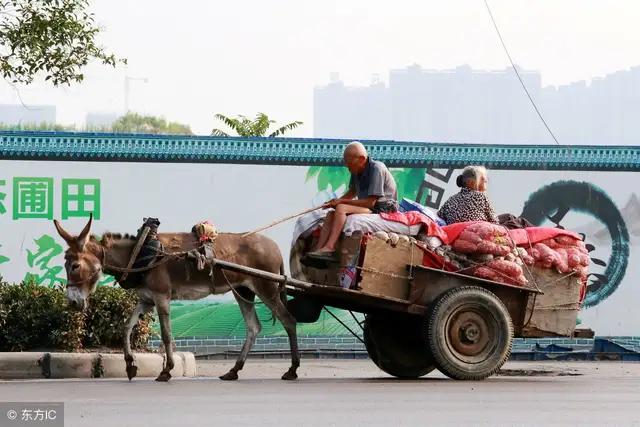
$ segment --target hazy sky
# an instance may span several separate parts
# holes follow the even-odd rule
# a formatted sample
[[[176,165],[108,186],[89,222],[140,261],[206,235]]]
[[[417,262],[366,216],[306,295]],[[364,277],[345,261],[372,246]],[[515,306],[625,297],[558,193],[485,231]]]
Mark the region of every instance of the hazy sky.
[[[502,69],[509,64],[498,41],[482,0],[434,1],[324,0],[236,0],[232,1],[94,0],[92,6],[98,22],[105,28],[100,41],[116,54],[128,58],[129,66],[113,69],[93,64],[87,70],[85,83],[67,88],[51,89],[41,84],[20,88],[20,94],[26,104],[57,104],[59,122],[83,124],[86,111],[122,112],[124,101],[124,75],[149,78],[149,83],[131,82],[130,102],[131,110],[159,115],[190,124],[196,133],[207,134],[212,127],[214,113],[253,115],[261,110],[279,121],[302,120],[306,123],[294,136],[312,136],[312,87],[327,84],[330,72],[338,72],[346,85],[368,85],[376,72],[386,83],[389,71],[417,63],[424,68],[443,69],[469,63],[475,69]],[[640,64],[640,1],[537,0],[533,1],[489,0],[494,14],[515,61],[523,67],[541,71],[544,85],[559,85],[603,75]],[[7,85],[0,82],[0,103],[17,102],[16,93]]]

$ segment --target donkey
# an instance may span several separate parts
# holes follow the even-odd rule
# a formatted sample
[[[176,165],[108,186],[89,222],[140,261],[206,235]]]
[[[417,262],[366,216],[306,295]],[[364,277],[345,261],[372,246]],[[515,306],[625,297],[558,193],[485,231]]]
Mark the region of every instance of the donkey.
[[[296,320],[286,309],[284,293],[277,283],[239,273],[223,271],[215,265],[212,278],[209,271],[192,268],[192,263],[185,259],[174,258],[151,269],[142,276],[136,289],[139,301],[125,327],[124,355],[127,375],[130,381],[137,373],[136,361],[130,343],[131,332],[141,316],[156,307],[166,358],[164,366],[156,381],[168,381],[171,377],[170,372],[174,366],[170,317],[170,299],[199,299],[211,294],[224,294],[234,288],[234,294],[246,324],[246,338],[235,365],[225,374],[219,377],[223,380],[236,380],[261,329],[253,301],[256,295],[272,311],[274,318],[280,320],[288,335],[292,361],[290,368],[282,376],[282,380],[296,380],[300,360],[296,332]],[[99,243],[91,234],[92,216],[78,236],[73,236],[65,230],[58,221],[53,220],[58,233],[69,246],[65,253],[65,267],[67,275],[66,296],[71,308],[83,310],[86,306],[89,295],[94,291],[101,273],[113,275],[117,280],[122,274],[117,268],[125,268],[136,243],[135,237],[106,233]],[[274,241],[264,236],[254,235],[243,238],[240,234],[220,233],[215,240],[215,258],[274,273],[283,273],[283,260],[278,247]],[[198,241],[192,233],[159,233],[158,237],[167,251],[186,251],[198,247]]]

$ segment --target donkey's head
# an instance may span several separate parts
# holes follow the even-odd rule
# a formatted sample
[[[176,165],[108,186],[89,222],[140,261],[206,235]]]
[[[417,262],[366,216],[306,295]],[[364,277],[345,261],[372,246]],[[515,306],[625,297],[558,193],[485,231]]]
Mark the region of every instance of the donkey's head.
[[[73,308],[83,310],[86,306],[88,297],[95,289],[102,270],[102,263],[100,257],[100,247],[94,241],[90,241],[90,234],[92,222],[92,216],[90,216],[89,221],[78,236],[72,236],[64,229],[57,220],[53,221],[59,235],[66,241],[68,248],[65,253],[65,267],[67,275],[67,279],[66,294],[69,305]]]

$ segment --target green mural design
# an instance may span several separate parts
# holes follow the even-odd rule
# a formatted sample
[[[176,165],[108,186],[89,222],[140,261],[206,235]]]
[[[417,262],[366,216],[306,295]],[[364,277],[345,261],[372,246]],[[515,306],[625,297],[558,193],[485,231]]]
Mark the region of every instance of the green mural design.
[[[38,218],[53,219],[53,178],[29,177],[16,177],[13,181],[13,193],[14,197],[13,210],[13,219],[30,218]]]
[[[100,203],[100,179],[62,179],[62,219],[67,219],[71,217],[88,217],[91,212],[95,220],[99,220],[101,208]]]
[[[173,338],[194,337],[244,337],[246,333],[246,325],[237,304],[233,302],[206,302],[202,301],[194,302],[172,301],[170,313]],[[323,310],[317,322],[311,323],[298,323],[297,328],[298,336],[328,336],[343,335],[348,333],[344,326]],[[260,336],[286,336],[286,332],[280,322],[273,323],[271,311],[258,299],[254,307],[262,326]],[[349,312],[333,308],[329,308],[341,321],[354,331],[360,331],[360,327],[356,321]],[[157,334],[159,334],[159,324],[156,317],[153,327]],[[356,313],[356,317],[360,322],[364,320],[364,315]]]
[[[7,210],[4,204],[4,201],[6,197],[6,193],[4,193],[1,189],[0,192],[0,214],[4,214],[8,211]],[[4,180],[0,180],[0,186],[4,186],[6,185],[6,181]]]
[[[7,262],[11,259],[7,257],[0,254],[0,264]],[[2,247],[1,243],[0,246],[1,247]]]
[[[398,168],[390,170],[396,182],[398,194],[398,200],[405,198],[416,201],[421,184],[424,180],[426,172],[426,169],[418,168]]]
[[[310,166],[307,172],[306,181],[307,182],[315,178],[317,181],[317,190],[322,191],[327,190],[332,191],[336,191],[343,186],[346,192],[350,179],[350,173],[345,167],[327,166]]]
[[[52,236],[44,234],[40,238],[33,240],[37,247],[34,251],[27,249],[27,264],[32,271],[27,273],[23,280],[24,284],[33,282],[39,285],[46,285],[53,288],[57,285],[63,285],[67,282],[63,275],[63,266],[53,266],[49,265],[54,258],[63,253],[63,248],[58,244]],[[38,272],[33,272],[34,268]]]
[[[350,174],[347,168],[343,167],[329,166],[310,166],[305,177],[307,182],[315,178],[317,183],[317,190],[322,191],[326,190],[331,191],[336,191],[344,186],[345,192],[350,180]],[[390,170],[396,182],[398,191],[398,199],[401,200],[404,198],[416,200],[419,189],[425,177],[426,170],[422,168],[394,168]]]

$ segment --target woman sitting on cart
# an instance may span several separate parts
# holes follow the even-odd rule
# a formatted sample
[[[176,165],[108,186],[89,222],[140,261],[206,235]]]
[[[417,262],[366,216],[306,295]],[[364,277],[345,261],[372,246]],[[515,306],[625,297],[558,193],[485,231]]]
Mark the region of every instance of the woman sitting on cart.
[[[444,204],[438,212],[438,216],[448,224],[471,221],[485,221],[494,223],[498,223],[491,203],[486,194],[487,184],[487,172],[485,168],[481,166],[467,166],[457,178],[456,182],[457,186],[461,188],[460,192],[450,197]]]
[[[307,255],[315,259],[333,260],[336,244],[345,224],[347,216],[351,214],[364,214],[388,212],[396,212],[398,209],[396,183],[384,163],[370,159],[365,147],[359,142],[355,141],[346,146],[343,156],[345,165],[351,174],[348,192],[338,199],[334,199],[324,204],[324,209],[335,208],[332,212],[328,213],[324,222],[316,250]]]

